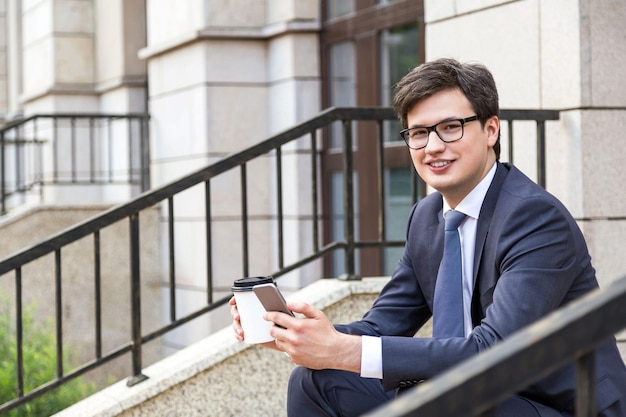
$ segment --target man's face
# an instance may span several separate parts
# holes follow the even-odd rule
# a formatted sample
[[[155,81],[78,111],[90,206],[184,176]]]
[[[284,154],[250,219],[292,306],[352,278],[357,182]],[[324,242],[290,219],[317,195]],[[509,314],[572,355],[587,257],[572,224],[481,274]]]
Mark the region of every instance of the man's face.
[[[499,128],[499,119],[494,116],[486,121],[484,128],[478,120],[466,123],[462,139],[454,142],[446,143],[441,140],[435,132],[430,132],[428,143],[425,148],[410,151],[413,163],[417,172],[424,181],[442,194],[450,206],[454,208],[483,178],[495,162],[495,154],[493,147],[497,140]],[[407,114],[408,128],[419,126],[431,126],[446,119],[471,117],[476,114],[468,100],[459,89],[450,89],[438,93],[425,99],[414,106]]]

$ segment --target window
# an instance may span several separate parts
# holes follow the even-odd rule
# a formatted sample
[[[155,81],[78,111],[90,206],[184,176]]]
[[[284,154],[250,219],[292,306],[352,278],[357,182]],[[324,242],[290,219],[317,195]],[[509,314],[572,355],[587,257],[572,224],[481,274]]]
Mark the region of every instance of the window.
[[[328,14],[328,20],[330,20],[341,17],[346,16],[354,12],[355,8],[355,0],[327,0]]]
[[[355,57],[354,46],[352,42],[346,41],[334,44],[330,47],[329,72],[330,85],[329,88],[329,107],[336,106],[352,107],[356,105],[356,80]],[[340,122],[337,122],[332,125],[329,141],[329,149],[341,148],[342,126]]]
[[[394,87],[404,75],[419,64],[418,32],[416,23],[402,26],[389,29],[382,31],[380,36],[381,54],[381,105],[386,106],[393,106]],[[399,122],[385,122],[385,139],[389,141],[402,141],[398,133],[402,128]]]
[[[323,71],[323,107],[342,106],[391,106],[394,85],[412,68],[423,62],[423,2],[419,0],[361,0],[357,1],[327,0],[322,2],[324,18],[321,40]],[[389,122],[384,125],[385,203],[387,239],[404,239],[408,210],[424,190],[413,169],[408,150],[398,134],[401,129],[398,122]],[[355,157],[355,219],[356,225],[355,238],[366,240],[378,239],[379,200],[377,183],[376,156],[377,131],[369,121],[353,125]],[[339,123],[330,129],[324,140],[323,165],[324,203],[333,216],[324,223],[324,235],[328,242],[343,238],[343,194],[341,148],[342,129]],[[368,248],[356,251],[357,271],[364,276],[390,274],[398,260],[400,248],[380,249]],[[325,262],[325,275],[337,277],[344,272],[343,258],[342,254],[330,256]]]

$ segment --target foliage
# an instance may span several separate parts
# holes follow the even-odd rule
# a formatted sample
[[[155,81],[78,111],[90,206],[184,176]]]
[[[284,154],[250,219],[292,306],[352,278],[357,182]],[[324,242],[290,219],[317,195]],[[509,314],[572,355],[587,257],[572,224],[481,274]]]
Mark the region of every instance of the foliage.
[[[46,383],[56,379],[56,341],[53,322],[49,319],[42,322],[35,322],[34,306],[28,305],[22,311],[23,347],[24,390],[25,394]],[[9,298],[0,293],[0,405],[17,398],[17,345],[15,313]],[[52,390],[33,400],[6,413],[7,417],[28,416],[49,416],[89,395],[95,391],[95,384],[86,382],[81,378],[75,378],[62,386]],[[63,361],[66,372],[76,354],[64,345],[63,350]]]

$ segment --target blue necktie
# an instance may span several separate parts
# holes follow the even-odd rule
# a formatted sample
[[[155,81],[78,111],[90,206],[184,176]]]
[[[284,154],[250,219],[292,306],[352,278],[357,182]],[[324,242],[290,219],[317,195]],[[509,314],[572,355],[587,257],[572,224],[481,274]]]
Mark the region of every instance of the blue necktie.
[[[457,229],[467,215],[457,211],[451,210],[446,213],[445,220],[445,231],[443,256],[438,272],[434,296],[433,321],[433,337],[437,338],[460,337],[464,336],[463,300],[462,281],[461,251],[459,234]]]

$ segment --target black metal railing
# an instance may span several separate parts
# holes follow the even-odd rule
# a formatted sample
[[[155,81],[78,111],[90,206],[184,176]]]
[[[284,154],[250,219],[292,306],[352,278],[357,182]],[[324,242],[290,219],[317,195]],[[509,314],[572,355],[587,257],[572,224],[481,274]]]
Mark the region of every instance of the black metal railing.
[[[359,121],[359,129],[369,122],[378,133],[377,143],[371,144],[379,150],[379,181],[383,182],[384,158],[380,155],[388,138],[384,137],[383,123],[396,119],[390,108],[332,108],[307,121],[251,147],[159,188],[145,192],[127,203],[117,206],[9,257],[0,262],[0,284],[10,281],[14,289],[17,355],[16,398],[0,406],[0,413],[12,409],[62,385],[70,380],[109,363],[123,355],[130,354],[132,374],[128,380],[129,386],[142,381],[143,351],[145,345],[173,330],[227,303],[230,296],[214,299],[214,277],[215,249],[221,242],[214,242],[213,224],[215,215],[212,204],[213,184],[223,174],[238,173],[240,180],[239,194],[241,233],[241,276],[249,275],[250,243],[248,202],[249,198],[248,183],[256,179],[247,174],[252,162],[269,155],[275,160],[275,202],[273,215],[277,237],[273,243],[278,269],[272,275],[277,278],[339,250],[345,252],[345,272],[348,277],[355,277],[355,250],[366,248],[402,245],[403,241],[389,241],[382,232],[377,240],[365,242],[355,239],[353,174],[353,121]],[[26,392],[24,385],[24,343],[22,322],[24,285],[29,279],[27,275],[29,265],[45,257],[52,257],[54,280],[55,323],[57,339],[57,377],[46,384]],[[63,287],[63,258],[66,248],[79,242],[93,246],[93,259],[89,260],[94,276],[93,304],[96,310],[94,328],[95,350],[93,359],[67,372],[62,353],[64,344]],[[176,314],[175,286],[177,281],[176,272],[171,263],[175,261],[174,199],[192,188],[201,189],[204,195],[204,238],[206,242],[206,304],[190,313],[182,316]],[[120,221],[128,221],[130,311],[128,317],[131,333],[127,341],[105,353],[102,344],[101,308],[103,304],[101,286],[102,268],[106,266],[101,262],[102,230]],[[142,259],[140,244],[141,216],[159,204],[163,207],[166,236],[169,246],[170,269],[161,282],[167,282],[170,308],[169,322],[149,331],[142,326],[141,265],[158,261]],[[284,147],[295,142],[302,144],[297,153],[308,153],[310,160],[310,189],[300,191],[311,196],[310,235],[312,240],[310,253],[292,262],[286,262],[284,255],[284,206],[286,198],[298,199],[293,195],[284,196],[282,192]],[[319,222],[331,216],[320,212],[320,150],[319,141],[321,131],[337,122],[343,124],[344,184],[343,212],[345,229],[343,239],[321,244]],[[510,111],[504,110],[501,117],[505,120],[536,120],[541,144],[545,140],[544,121],[558,119],[558,111]],[[539,178],[544,178],[543,163],[538,166]],[[385,200],[384,191],[379,187],[380,199]]]
[[[390,403],[368,414],[367,417],[395,417],[488,416],[499,403],[551,373],[571,363],[576,363],[576,417],[597,417],[594,350],[626,327],[626,276],[605,287],[595,291],[521,330],[492,348],[424,383]]]
[[[5,214],[9,209],[19,205],[31,194],[42,195],[44,186],[61,185],[91,185],[122,184],[137,185],[140,192],[149,189],[149,161],[148,116],[144,114],[82,114],[40,114],[9,122],[0,128],[0,214]]]

